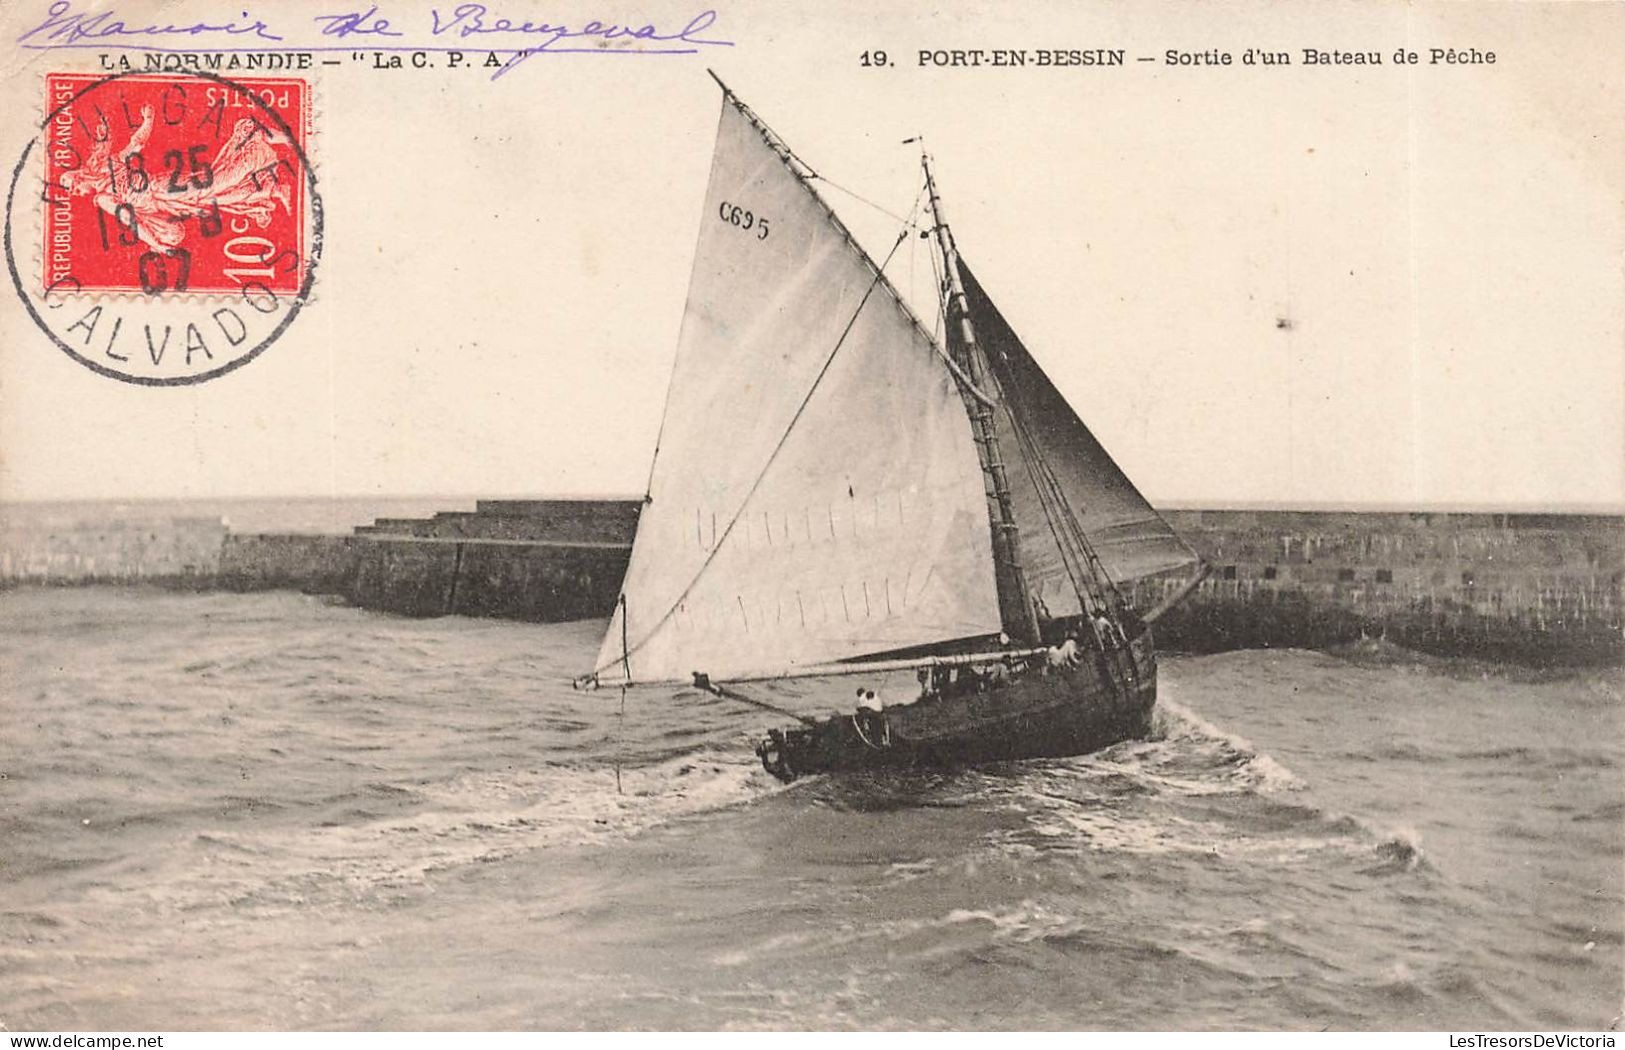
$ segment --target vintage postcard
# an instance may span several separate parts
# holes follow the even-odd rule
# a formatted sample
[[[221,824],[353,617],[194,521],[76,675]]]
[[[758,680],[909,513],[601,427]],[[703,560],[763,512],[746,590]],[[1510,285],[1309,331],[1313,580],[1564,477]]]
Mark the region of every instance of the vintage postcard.
[[[0,1027],[11,1033],[291,1030],[1579,1030],[1604,1047],[1620,1022],[1625,514],[1625,7],[1615,3],[1263,2],[756,3],[552,0],[15,0],[0,10],[5,287],[0,303]]]

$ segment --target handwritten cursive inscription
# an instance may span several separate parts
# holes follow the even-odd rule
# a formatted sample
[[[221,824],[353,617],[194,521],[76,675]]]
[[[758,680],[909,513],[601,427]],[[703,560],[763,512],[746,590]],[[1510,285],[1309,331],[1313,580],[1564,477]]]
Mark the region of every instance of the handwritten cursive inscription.
[[[414,32],[386,16],[381,5],[313,16],[316,41],[309,44],[274,31],[269,24],[242,11],[241,20],[179,24],[148,23],[122,18],[115,9],[75,11],[72,0],[53,0],[43,20],[16,38],[21,47],[33,50],[72,48],[176,52],[181,54],[265,51],[262,41],[282,44],[279,50],[348,51],[358,44],[380,52],[443,52],[460,55],[465,47],[509,56],[490,78],[496,80],[536,54],[667,55],[694,54],[707,47],[733,47],[735,42],[708,35],[719,18],[714,10],[702,11],[677,28],[648,22],[608,22],[595,19],[579,23],[513,17],[492,11],[488,4],[470,0],[447,10],[429,7],[427,23]],[[197,43],[182,46],[155,42],[155,38],[187,37]]]
[[[391,28],[389,20],[378,15],[378,5],[374,4],[367,11],[315,16],[314,21],[325,24],[322,32],[323,36],[348,37],[353,35],[364,36],[381,36],[400,37],[406,34]]]
[[[45,20],[17,38],[19,42],[71,47],[86,40],[117,47],[120,38],[178,36],[205,37],[216,34],[279,42],[285,38],[272,32],[265,21],[258,20],[245,24],[230,20],[218,23],[199,22],[190,24],[128,24],[111,9],[96,13],[73,13],[70,0],[58,0],[49,7]]]
[[[716,11],[706,11],[694,17],[682,28],[674,32],[663,32],[651,23],[638,26],[609,23],[593,20],[573,28],[568,25],[492,16],[486,4],[477,2],[459,4],[444,18],[438,9],[431,9],[431,33],[436,36],[451,35],[461,39],[485,37],[539,39],[538,43],[514,50],[509,61],[492,76],[493,80],[505,74],[533,55],[541,53],[594,52],[608,51],[605,42],[617,40],[634,40],[670,45],[666,47],[640,47],[617,49],[633,53],[689,54],[698,52],[700,46],[732,46],[732,42],[701,37],[717,20]],[[561,46],[565,41],[594,39],[603,42],[591,47]]]

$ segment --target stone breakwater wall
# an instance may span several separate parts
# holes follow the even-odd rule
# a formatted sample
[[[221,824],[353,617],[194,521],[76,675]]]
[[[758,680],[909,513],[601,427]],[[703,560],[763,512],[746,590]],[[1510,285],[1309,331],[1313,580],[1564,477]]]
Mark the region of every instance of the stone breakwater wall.
[[[342,535],[229,533],[223,541],[215,585],[222,589],[242,592],[285,589],[350,597],[361,553],[357,538]]]
[[[360,607],[411,616],[471,615],[545,622],[604,617],[615,604],[642,503],[632,500],[479,500],[474,512],[444,512],[428,518],[385,518],[356,528],[351,536],[278,534],[232,535],[225,539],[220,561],[219,585],[232,590],[292,589],[341,595]]]
[[[1211,577],[1156,625],[1162,649],[1203,652],[1258,647],[1330,647],[1375,637],[1418,650],[1543,665],[1625,664],[1625,518],[1617,515],[1339,512],[1261,510],[1176,510],[1166,517],[1214,568]],[[346,535],[230,534],[218,518],[127,518],[90,524],[42,519],[24,528],[8,525],[0,540],[0,585],[144,582],[245,591],[287,589],[338,595],[363,608],[414,616],[464,615],[547,621],[606,617],[615,603],[642,505],[638,500],[481,500],[474,511],[377,520]],[[1140,581],[1130,592],[1135,605],[1147,610],[1184,582],[1177,578]]]
[[[0,521],[0,586],[39,585],[47,586],[144,583],[180,587],[210,588],[218,575],[227,528],[221,517],[156,515],[120,508],[106,515],[87,517],[60,510],[25,516],[7,514]]]
[[[1625,565],[1625,518],[1613,515],[1250,511],[1172,511],[1166,517],[1214,568],[1211,577],[1156,625],[1161,648],[1201,652],[1274,646],[1320,648],[1376,637],[1419,651],[1507,660],[1536,665],[1615,664],[1625,661],[1622,597]],[[1178,580],[1146,580],[1134,587],[1135,605],[1148,608],[1179,586]]]

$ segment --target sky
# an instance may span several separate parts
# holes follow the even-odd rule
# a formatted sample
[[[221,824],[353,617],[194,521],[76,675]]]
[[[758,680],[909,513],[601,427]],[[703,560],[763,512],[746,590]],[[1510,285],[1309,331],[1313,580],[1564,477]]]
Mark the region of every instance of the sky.
[[[45,340],[9,289],[0,303],[0,499],[641,493],[645,486],[685,297],[720,101],[708,64],[829,181],[821,189],[863,242],[885,249],[899,222],[836,185],[902,215],[916,202],[923,134],[958,243],[1007,319],[1114,456],[1156,504],[1625,507],[1625,152],[1625,78],[1607,45],[1625,36],[1625,7],[1563,4],[776,4],[719,2],[709,35],[735,42],[696,56],[537,55],[496,81],[465,69],[372,70],[357,61],[314,70],[313,158],[325,206],[325,249],[313,300],[270,350],[234,373],[192,387],[140,388],[91,373]],[[39,128],[43,73],[97,68],[98,51],[25,51],[13,43],[48,6],[20,2],[0,13],[5,171]],[[1124,48],[1122,68],[921,68],[920,49]],[[887,271],[927,311],[932,293],[927,243],[912,240]],[[1380,51],[1382,66],[1303,66],[1303,48]],[[603,18],[600,6],[569,1],[504,9],[515,18]],[[220,16],[209,4],[119,5],[126,21],[155,10],[169,23]],[[699,7],[665,2],[631,5],[619,16],[681,26]],[[1429,64],[1430,47],[1493,49],[1495,64]],[[1231,52],[1230,67],[1167,66],[1166,50]],[[293,3],[249,11],[283,26],[328,9]],[[427,24],[427,4],[383,4],[397,27]],[[1240,65],[1248,46],[1289,52],[1287,68]],[[894,65],[864,67],[859,56],[879,48]],[[1397,47],[1418,50],[1419,65],[1392,65]]]

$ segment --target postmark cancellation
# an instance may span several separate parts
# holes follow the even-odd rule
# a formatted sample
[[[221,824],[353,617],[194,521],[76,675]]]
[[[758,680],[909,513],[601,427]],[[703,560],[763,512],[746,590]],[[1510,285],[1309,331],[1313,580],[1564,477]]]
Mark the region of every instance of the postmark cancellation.
[[[67,72],[44,77],[44,120],[14,169],[6,216],[6,256],[17,292],[42,331],[65,353],[98,373],[144,385],[183,385],[209,379],[241,366],[270,345],[309,298],[320,253],[321,205],[309,157],[313,124],[309,82],[295,77],[223,78],[204,72],[168,71],[107,76]]]

